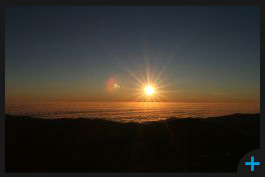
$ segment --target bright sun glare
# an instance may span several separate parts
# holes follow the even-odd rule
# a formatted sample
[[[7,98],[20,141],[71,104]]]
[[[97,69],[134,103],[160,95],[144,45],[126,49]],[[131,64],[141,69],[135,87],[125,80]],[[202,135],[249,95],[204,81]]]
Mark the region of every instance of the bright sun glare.
[[[165,83],[167,82],[164,75],[163,74],[166,69],[168,62],[161,66],[161,68],[156,68],[156,70],[149,65],[147,60],[145,68],[145,72],[138,72],[136,73],[131,70],[125,66],[126,70],[135,82],[133,83],[136,84],[131,86],[133,87],[127,88],[132,91],[134,91],[131,93],[134,93],[136,102],[137,101],[150,102],[162,102],[162,101],[167,99],[167,92],[169,92],[170,91],[165,89],[171,84],[169,83]]]
[[[145,87],[145,91],[146,95],[150,96],[154,94],[155,90],[153,89],[155,88],[149,85]]]

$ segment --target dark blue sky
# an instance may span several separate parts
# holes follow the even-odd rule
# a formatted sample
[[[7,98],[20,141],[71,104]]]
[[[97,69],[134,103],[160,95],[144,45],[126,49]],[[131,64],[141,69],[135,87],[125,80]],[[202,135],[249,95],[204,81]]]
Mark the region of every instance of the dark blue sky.
[[[167,66],[163,75],[166,79],[161,78],[165,84],[170,85],[166,89],[171,91],[168,97],[175,101],[205,100],[212,101],[255,101],[259,100],[260,91],[260,9],[256,6],[126,6],[14,6],[10,6],[5,8],[6,75],[6,98],[12,100],[20,99],[49,100],[124,100],[134,97],[126,88],[131,87],[135,81],[130,76],[125,68],[142,77],[148,62],[153,76],[168,62]],[[122,87],[114,95],[107,92],[105,88],[105,82],[114,75]]]

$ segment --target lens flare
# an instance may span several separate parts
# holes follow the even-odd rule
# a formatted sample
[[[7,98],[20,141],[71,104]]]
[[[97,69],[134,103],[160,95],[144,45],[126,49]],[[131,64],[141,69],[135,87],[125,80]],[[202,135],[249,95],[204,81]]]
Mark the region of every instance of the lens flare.
[[[127,93],[132,93],[132,99],[135,99],[136,102],[161,102],[170,100],[169,95],[168,97],[169,92],[173,92],[174,91],[168,89],[169,87],[172,83],[168,81],[168,75],[166,76],[164,75],[164,71],[166,71],[166,67],[171,59],[168,59],[165,63],[159,64],[161,65],[150,64],[148,57],[144,58],[145,63],[140,65],[137,70],[131,69],[133,68],[128,67],[128,64],[125,64],[120,60],[121,67],[129,74],[128,80],[133,81],[126,84],[128,84],[125,89],[129,92]]]
[[[153,86],[149,85],[147,87],[146,85],[144,92],[145,90],[146,95],[150,96],[154,94],[155,90]]]

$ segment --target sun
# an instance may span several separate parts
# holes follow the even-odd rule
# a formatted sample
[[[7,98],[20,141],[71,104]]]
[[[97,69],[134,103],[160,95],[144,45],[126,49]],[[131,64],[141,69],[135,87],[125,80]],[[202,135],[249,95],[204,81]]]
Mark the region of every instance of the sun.
[[[137,72],[135,72],[129,68],[124,65],[123,65],[125,69],[128,73],[130,77],[127,78],[130,79],[136,82],[130,82],[130,85],[129,85],[125,88],[132,93],[135,97],[135,101],[138,102],[160,102],[164,101],[168,99],[167,97],[170,91],[168,88],[171,84],[165,76],[164,73],[169,62],[167,62],[163,65],[161,65],[158,67],[154,67],[150,65],[148,61],[145,61],[145,68],[142,69]],[[149,59],[145,59],[143,60],[147,60]]]
[[[146,95],[150,96],[154,94],[155,92],[155,90],[153,86],[149,85],[147,86],[146,86],[144,90]]]

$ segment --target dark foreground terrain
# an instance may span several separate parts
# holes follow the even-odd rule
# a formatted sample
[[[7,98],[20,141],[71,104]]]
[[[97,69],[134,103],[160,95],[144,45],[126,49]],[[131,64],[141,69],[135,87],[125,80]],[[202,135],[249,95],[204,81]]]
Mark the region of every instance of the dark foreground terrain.
[[[259,148],[259,133],[260,131],[259,120],[260,115],[256,114],[246,115],[236,114],[229,116],[203,119],[195,118],[178,119],[174,118],[164,121],[151,123],[139,124],[128,123],[128,124],[112,122],[104,120],[72,119],[45,120],[35,118],[6,116],[6,150],[5,154],[6,162],[6,172],[187,172],[236,172],[239,161],[247,152]]]

